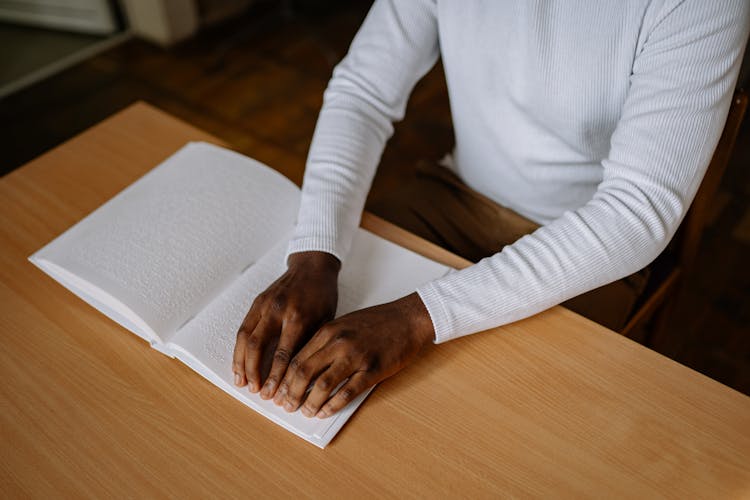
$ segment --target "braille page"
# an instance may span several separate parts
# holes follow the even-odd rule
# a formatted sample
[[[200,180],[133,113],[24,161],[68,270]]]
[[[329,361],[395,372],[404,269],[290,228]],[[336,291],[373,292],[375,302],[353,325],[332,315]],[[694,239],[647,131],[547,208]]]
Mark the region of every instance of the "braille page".
[[[243,388],[238,389],[233,385],[232,356],[237,331],[256,295],[263,291],[285,271],[286,242],[277,245],[244,273],[218,297],[174,336],[170,347],[177,356],[199,373],[234,397],[288,430],[321,447],[327,444],[367,395],[362,395],[335,416],[328,419],[305,418],[300,412],[289,413]],[[365,307],[390,301],[413,292],[419,285],[444,275],[450,270],[446,267],[360,229],[356,233],[351,252],[342,267],[339,282],[339,301],[337,316]]]
[[[95,211],[30,258],[41,267],[63,269],[85,283],[88,293],[102,302],[115,301],[114,309],[131,311],[163,340],[196,314],[247,267],[259,258],[293,227],[299,203],[299,189],[283,176],[256,161],[222,148],[204,143],[190,143]]]

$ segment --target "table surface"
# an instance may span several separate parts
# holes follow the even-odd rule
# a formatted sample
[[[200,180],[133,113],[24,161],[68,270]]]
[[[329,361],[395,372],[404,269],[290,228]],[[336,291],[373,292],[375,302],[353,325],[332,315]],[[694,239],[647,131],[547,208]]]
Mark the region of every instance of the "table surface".
[[[221,141],[148,105],[139,102],[0,180],[0,332],[0,377],[2,381],[0,492],[3,496],[121,496],[232,497],[248,494],[376,497],[389,496],[513,496],[731,498],[750,496],[750,398],[741,394],[560,307],[498,329],[428,348],[417,362],[376,389],[324,452],[273,424],[215,388],[182,364],[162,355],[66,291],[26,260],[28,256],[190,140]],[[363,225],[386,237],[455,266],[465,265],[460,259],[375,217],[365,216]]]

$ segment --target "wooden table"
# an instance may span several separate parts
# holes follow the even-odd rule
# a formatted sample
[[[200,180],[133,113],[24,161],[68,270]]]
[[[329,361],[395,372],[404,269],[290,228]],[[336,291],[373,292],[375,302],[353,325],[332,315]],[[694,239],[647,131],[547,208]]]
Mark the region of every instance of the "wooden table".
[[[27,262],[26,257],[190,140],[220,141],[147,105],[138,103],[0,180],[0,290],[2,346],[0,350],[2,456],[0,485],[2,497],[234,497],[307,495],[325,497],[599,497],[750,498],[750,399],[720,384],[562,308],[489,332],[429,348],[420,360],[376,390],[324,452],[263,419],[180,364],[161,355],[62,288]],[[457,266],[456,257],[370,216],[363,221],[370,229]]]

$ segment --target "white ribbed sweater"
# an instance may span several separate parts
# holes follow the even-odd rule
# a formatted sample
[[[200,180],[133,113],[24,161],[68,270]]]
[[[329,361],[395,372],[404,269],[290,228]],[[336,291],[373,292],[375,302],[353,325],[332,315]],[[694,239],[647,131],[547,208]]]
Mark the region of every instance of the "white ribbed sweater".
[[[437,343],[523,318],[636,271],[651,262],[669,242],[696,191],[722,130],[750,25],[750,0],[376,0],[344,59],[336,68],[328,87],[308,157],[298,222],[288,253],[311,250],[327,251],[344,260],[386,140],[392,135],[392,122],[402,119],[412,86],[442,57],[449,91],[455,135],[454,170],[469,186],[544,226],[475,265],[427,284],[417,290],[432,317]]]

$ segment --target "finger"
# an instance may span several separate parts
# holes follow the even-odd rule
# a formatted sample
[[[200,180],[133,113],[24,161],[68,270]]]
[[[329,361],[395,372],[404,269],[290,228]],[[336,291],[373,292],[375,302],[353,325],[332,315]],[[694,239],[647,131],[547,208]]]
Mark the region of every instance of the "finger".
[[[318,329],[315,333],[304,345],[295,356],[301,360],[307,359],[313,356],[330,343],[330,341],[336,333],[335,328],[330,327],[331,323],[327,323]]]
[[[263,316],[250,336],[249,335],[245,343],[244,359],[245,375],[248,387],[251,392],[257,392],[260,388],[261,377],[260,370],[264,349],[268,341],[273,335],[276,322],[267,316]]]
[[[303,359],[307,359],[313,356],[327,344],[327,339],[320,335],[321,330],[318,330],[300,349],[295,356]]]
[[[322,406],[329,398],[334,390],[351,375],[353,370],[349,364],[341,361],[334,363],[326,370],[319,375],[301,407],[301,412],[308,417],[313,417],[318,413]]]
[[[238,331],[235,345],[233,353],[233,361],[232,368],[234,375],[234,384],[239,387],[246,385],[247,381],[245,375],[245,351],[248,338],[252,333],[256,326],[260,317],[255,306],[251,308]]]
[[[329,400],[315,416],[319,418],[326,418],[334,414],[343,408],[368,388],[372,383],[369,374],[363,371],[359,371],[352,375],[349,379]]]
[[[304,334],[305,330],[301,322],[295,321],[284,321],[279,341],[274,354],[271,367],[260,394],[261,398],[265,399],[269,399],[273,397],[279,383],[283,378],[286,373],[290,361]]]
[[[286,376],[279,386],[279,390],[274,401],[278,404],[282,404],[285,410],[289,412],[295,411],[300,405],[306,394],[307,389],[313,379],[330,366],[331,362],[331,355],[327,355],[322,351],[319,352],[308,358],[303,360],[299,355],[295,356],[290,363]]]
[[[329,330],[332,330],[324,325],[313,336],[301,349],[296,355],[294,359],[299,361],[307,359],[314,355],[327,344],[327,340],[330,335]],[[292,377],[291,361],[285,375],[279,384],[273,400],[277,406],[281,406],[285,404],[287,394],[289,387],[289,383]]]

